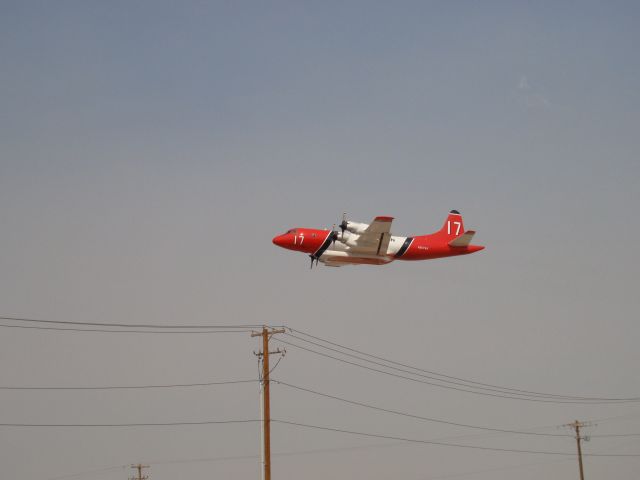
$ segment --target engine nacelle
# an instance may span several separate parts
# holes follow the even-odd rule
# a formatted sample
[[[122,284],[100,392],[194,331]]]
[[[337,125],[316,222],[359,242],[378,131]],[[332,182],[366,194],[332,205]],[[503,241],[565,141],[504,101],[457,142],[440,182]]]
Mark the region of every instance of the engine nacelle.
[[[342,238],[341,242],[348,247],[356,247],[359,236],[358,234],[355,234],[349,231],[345,231],[344,237]]]
[[[358,235],[364,233],[369,226],[369,224],[363,223],[353,222],[349,221],[346,230],[353,233],[358,234]]]
[[[337,241],[344,245],[348,247],[356,247],[358,244],[358,239],[360,238],[360,234],[354,233],[348,230],[344,230],[346,231],[342,234],[338,234]]]

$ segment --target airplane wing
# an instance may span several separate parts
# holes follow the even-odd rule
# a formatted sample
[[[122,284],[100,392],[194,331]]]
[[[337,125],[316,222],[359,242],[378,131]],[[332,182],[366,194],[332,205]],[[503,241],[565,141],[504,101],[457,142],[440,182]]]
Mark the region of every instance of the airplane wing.
[[[351,249],[360,253],[376,255],[386,255],[391,236],[390,231],[393,217],[383,216],[377,216],[363,233],[357,237],[356,246]]]
[[[341,267],[347,265],[349,265],[348,264],[336,262],[324,261],[324,265],[330,267]]]
[[[469,245],[472,239],[476,232],[472,230],[469,230],[457,237],[448,243],[449,246],[454,247],[465,247]]]

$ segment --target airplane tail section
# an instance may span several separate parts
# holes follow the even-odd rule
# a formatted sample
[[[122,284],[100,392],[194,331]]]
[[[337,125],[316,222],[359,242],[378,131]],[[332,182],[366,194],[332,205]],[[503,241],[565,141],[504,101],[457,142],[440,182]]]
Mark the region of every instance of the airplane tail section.
[[[484,246],[472,245],[470,244],[476,232],[473,230],[469,230],[465,231],[463,220],[461,214],[456,210],[452,210],[449,214],[441,230],[436,235],[447,242],[448,246],[456,248],[459,252],[466,253],[472,253],[484,249]]]
[[[452,241],[456,238],[464,234],[465,232],[462,216],[457,210],[451,210],[441,229],[438,233]]]

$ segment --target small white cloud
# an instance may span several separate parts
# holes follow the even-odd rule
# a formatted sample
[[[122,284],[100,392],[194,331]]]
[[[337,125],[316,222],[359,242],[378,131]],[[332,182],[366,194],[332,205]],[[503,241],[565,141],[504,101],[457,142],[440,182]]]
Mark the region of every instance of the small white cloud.
[[[530,86],[529,84],[526,76],[522,75],[518,84],[518,89],[521,90],[530,90]]]

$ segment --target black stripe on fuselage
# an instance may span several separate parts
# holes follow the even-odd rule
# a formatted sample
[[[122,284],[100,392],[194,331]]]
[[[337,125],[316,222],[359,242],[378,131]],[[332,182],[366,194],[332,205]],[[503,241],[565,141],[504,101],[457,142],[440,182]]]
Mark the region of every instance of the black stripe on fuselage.
[[[407,237],[403,244],[397,253],[396,252],[395,258],[399,258],[400,257],[404,254],[411,244],[413,240],[413,237]]]
[[[328,249],[332,242],[332,233],[334,232],[330,232],[321,246],[313,255],[313,258],[320,258],[321,255]]]

